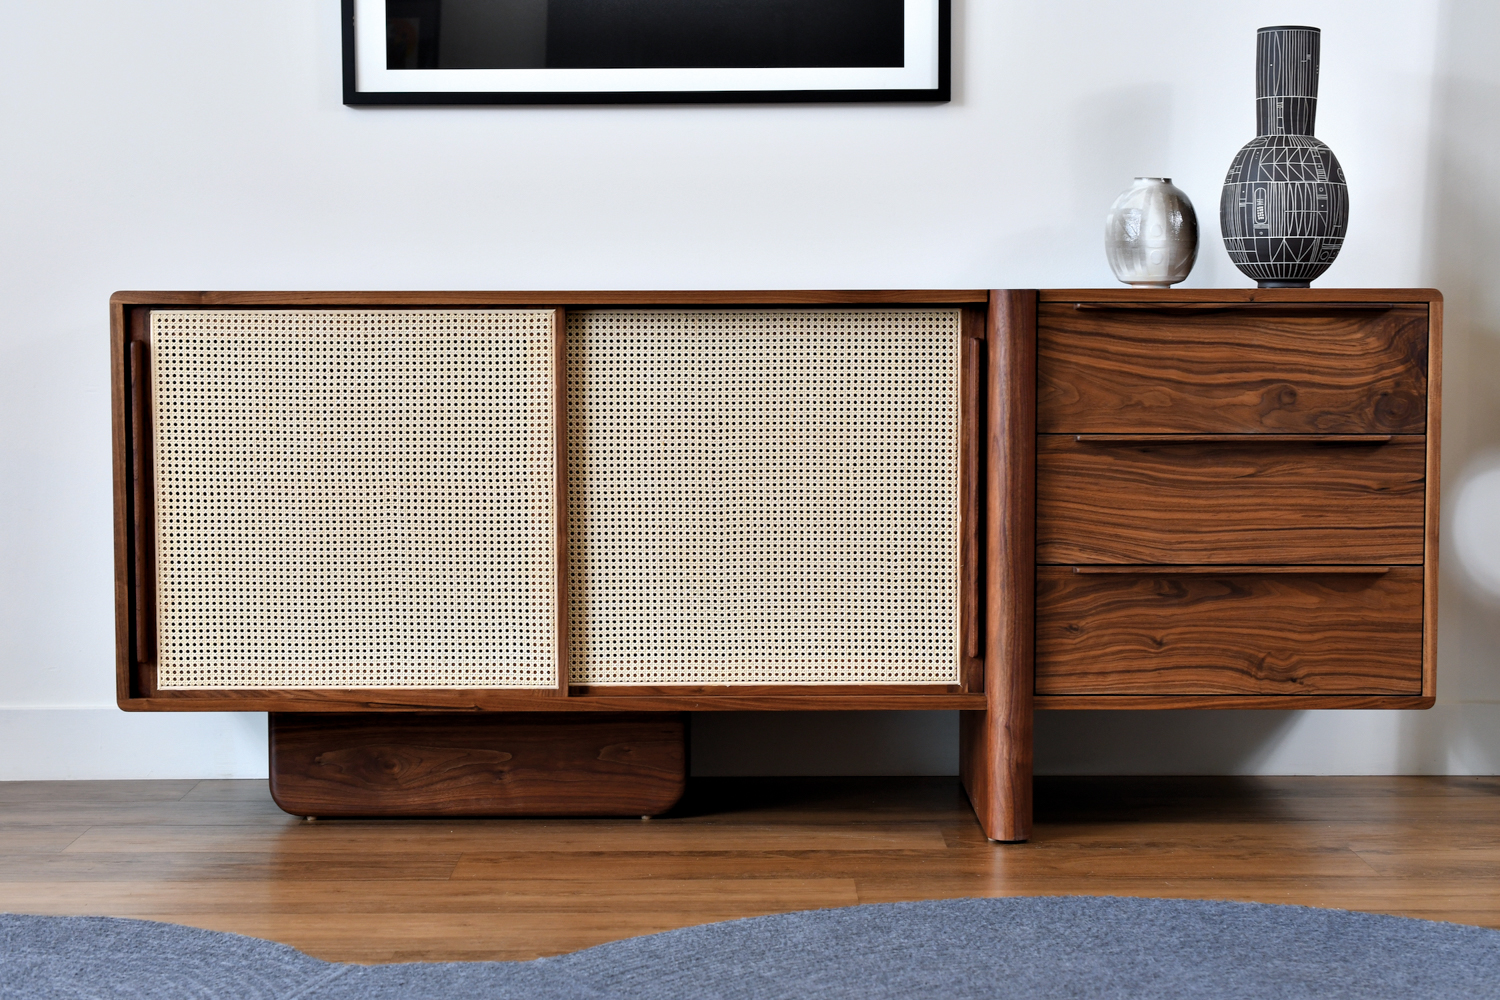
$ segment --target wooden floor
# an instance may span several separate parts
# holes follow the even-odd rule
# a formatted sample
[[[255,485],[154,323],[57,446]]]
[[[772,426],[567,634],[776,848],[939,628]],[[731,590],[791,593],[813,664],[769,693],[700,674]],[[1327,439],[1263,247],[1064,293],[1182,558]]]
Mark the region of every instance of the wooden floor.
[[[325,959],[355,961],[522,959],[691,924],[800,909],[959,896],[1089,894],[1234,899],[1348,908],[1500,927],[1500,778],[1039,779],[1035,838],[1022,846],[987,843],[954,779],[698,779],[674,816],[645,822],[609,820],[305,821],[282,814],[260,781],[45,782],[0,784],[0,911],[55,914],[104,914],[160,920],[275,939]]]

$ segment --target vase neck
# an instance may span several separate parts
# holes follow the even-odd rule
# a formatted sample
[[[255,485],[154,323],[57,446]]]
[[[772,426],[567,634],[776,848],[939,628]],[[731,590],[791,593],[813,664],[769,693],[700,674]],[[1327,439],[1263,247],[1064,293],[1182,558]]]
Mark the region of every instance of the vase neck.
[[[1260,29],[1257,36],[1256,109],[1258,135],[1313,135],[1315,126],[1320,58],[1320,29],[1300,26],[1279,26]]]
[[[1257,135],[1314,135],[1317,104],[1317,98],[1275,97],[1257,98]]]

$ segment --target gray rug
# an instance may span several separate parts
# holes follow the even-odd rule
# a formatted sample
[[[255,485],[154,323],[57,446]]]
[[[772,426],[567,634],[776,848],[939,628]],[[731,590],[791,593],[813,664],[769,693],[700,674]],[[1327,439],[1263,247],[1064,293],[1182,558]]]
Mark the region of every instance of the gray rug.
[[[1351,912],[1258,904],[1090,897],[947,900],[810,911],[706,925],[606,944],[569,955],[529,962],[343,965],[315,960],[289,947],[235,935],[123,919],[0,915],[0,997],[51,1000],[55,998],[213,998],[217,1000],[535,1000],[611,998],[670,1000],[816,998],[1106,998],[1287,1000],[1500,998],[1500,931]]]

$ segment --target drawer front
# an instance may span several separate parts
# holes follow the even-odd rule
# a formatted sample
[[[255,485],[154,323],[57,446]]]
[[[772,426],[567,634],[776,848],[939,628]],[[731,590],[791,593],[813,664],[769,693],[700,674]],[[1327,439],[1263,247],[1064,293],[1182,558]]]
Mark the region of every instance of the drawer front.
[[[1154,442],[1150,443],[1087,442],[1065,435],[1041,435],[1037,444],[1037,559],[1038,563],[1317,564],[1422,563],[1423,555],[1425,439],[1399,436],[1383,444],[1327,444],[1259,441],[1253,437],[1209,443]]]
[[[1382,575],[1311,574],[1289,570],[1287,575],[1165,573],[1142,568],[1143,573],[1077,573],[1070,567],[1040,567],[1037,575],[1035,692],[1040,695],[1419,695],[1422,677],[1422,570],[1418,567],[1397,567]]]
[[[1421,434],[1426,430],[1428,309],[1425,304],[1378,310],[1308,306],[1299,311],[1237,307],[1191,311],[1089,308],[1070,302],[1041,303],[1038,313],[1038,431],[1046,433],[1340,433]]]

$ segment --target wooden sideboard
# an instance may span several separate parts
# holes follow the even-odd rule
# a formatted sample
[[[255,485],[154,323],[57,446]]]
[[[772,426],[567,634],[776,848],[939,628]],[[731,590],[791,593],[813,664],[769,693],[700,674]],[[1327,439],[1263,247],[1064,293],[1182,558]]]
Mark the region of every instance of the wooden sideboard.
[[[1441,296],[1433,290],[1082,290],[992,293],[988,352],[987,649],[1006,669],[987,672],[988,712],[963,714],[962,777],[990,838],[1019,839],[1029,831],[1032,715],[1035,709],[1428,708],[1435,700]]]
[[[690,711],[959,709],[961,777],[987,837],[1023,841],[1031,829],[1032,712],[1037,708],[1428,707],[1433,701],[1440,296],[1424,290],[1056,291],[384,293],[122,292],[111,299],[118,698],[126,711],[270,711],[273,794],[290,811],[328,815],[654,813],[671,806],[686,776],[684,714]],[[164,685],[158,675],[157,482],[151,320],[154,310],[295,310],[548,310],[555,399],[557,668],[533,688],[223,686]],[[732,318],[737,309],[947,309],[954,331],[954,675],[945,683],[586,683],[568,674],[566,323],[577,311],[704,308]]]

